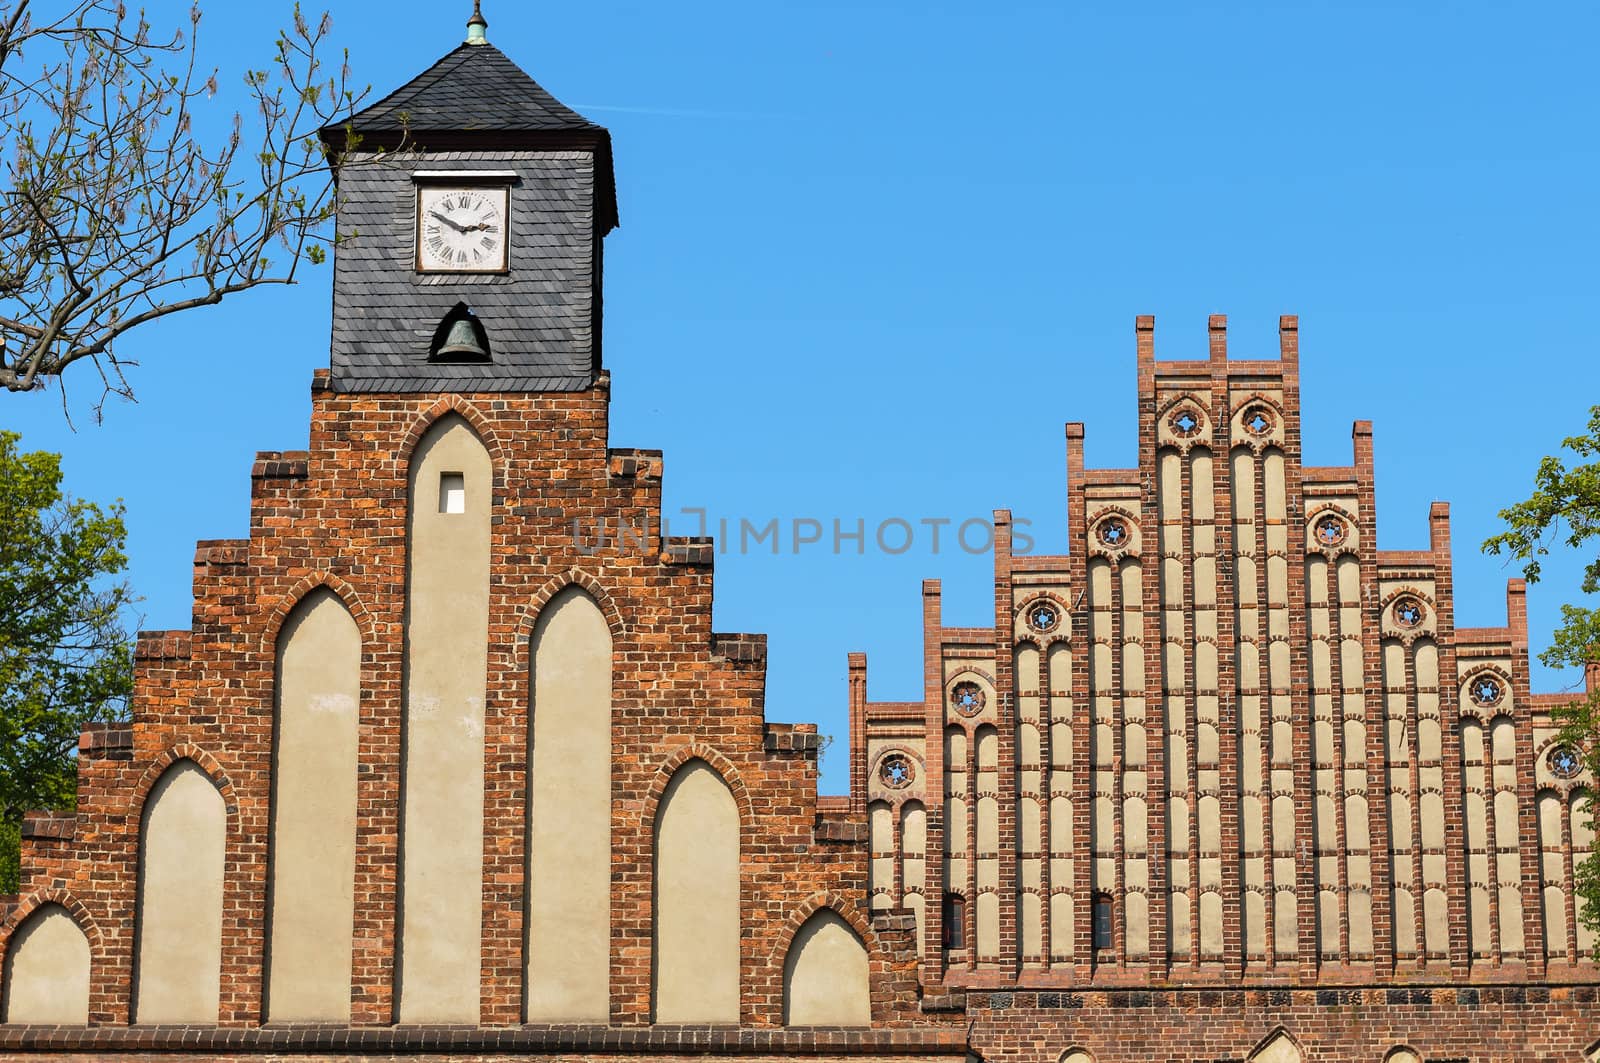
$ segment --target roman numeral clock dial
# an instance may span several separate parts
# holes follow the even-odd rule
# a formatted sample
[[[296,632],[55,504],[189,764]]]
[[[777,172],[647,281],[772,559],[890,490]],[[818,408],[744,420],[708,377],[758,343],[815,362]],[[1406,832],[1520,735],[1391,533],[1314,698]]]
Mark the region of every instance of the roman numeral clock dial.
[[[508,188],[421,186],[418,192],[418,226],[417,269],[426,272],[504,272],[507,268],[507,248],[506,229],[509,193]]]

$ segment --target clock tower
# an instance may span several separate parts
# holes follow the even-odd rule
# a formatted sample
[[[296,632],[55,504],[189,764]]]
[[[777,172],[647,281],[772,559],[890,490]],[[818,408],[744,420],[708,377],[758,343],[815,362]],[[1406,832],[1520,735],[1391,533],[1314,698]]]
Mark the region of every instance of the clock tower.
[[[466,40],[408,83],[344,122],[324,128],[321,138],[341,162],[337,170],[339,244],[336,250],[329,386],[337,392],[581,391],[592,386],[601,368],[602,254],[604,237],[618,222],[609,132],[559,102],[485,38],[486,22],[475,9]]]

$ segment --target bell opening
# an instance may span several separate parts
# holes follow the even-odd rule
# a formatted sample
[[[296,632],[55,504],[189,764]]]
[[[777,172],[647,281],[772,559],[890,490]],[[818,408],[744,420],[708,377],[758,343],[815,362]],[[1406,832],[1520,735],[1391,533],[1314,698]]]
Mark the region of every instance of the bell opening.
[[[464,303],[459,303],[441,320],[435,331],[430,348],[429,361],[433,363],[458,364],[489,363],[492,359],[487,333],[481,322]]]

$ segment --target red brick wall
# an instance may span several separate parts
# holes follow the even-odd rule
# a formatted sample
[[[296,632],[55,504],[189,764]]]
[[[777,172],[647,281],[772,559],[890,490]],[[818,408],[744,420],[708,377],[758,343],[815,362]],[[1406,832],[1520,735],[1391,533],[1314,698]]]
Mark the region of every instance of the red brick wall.
[[[393,1018],[408,454],[431,423],[453,409],[481,436],[494,462],[489,670],[487,683],[482,1022],[520,1023],[529,637],[539,608],[567,583],[580,582],[599,601],[614,634],[612,1022],[625,1025],[649,1022],[653,812],[670,772],[690,756],[704,756],[724,775],[739,804],[742,826],[742,1020],[755,1026],[780,1023],[784,953],[801,918],[823,902],[839,908],[870,946],[876,1020],[899,1025],[912,1018],[916,988],[911,931],[903,917],[864,921],[867,855],[864,832],[819,816],[816,793],[818,738],[812,725],[768,725],[763,718],[765,636],[712,633],[713,552],[707,540],[659,540],[662,462],[659,452],[607,450],[608,379],[589,392],[568,394],[347,395],[332,393],[318,374],[308,452],[262,454],[252,471],[249,539],[200,543],[195,556],[193,631],[141,635],[132,726],[91,729],[83,742],[77,820],[36,822],[25,840],[22,897],[0,929],[0,951],[10,931],[43,900],[61,899],[78,915],[92,941],[91,1021],[116,1025],[129,1021],[140,803],[163,769],[182,756],[196,760],[220,787],[228,810],[221,1022],[244,1027],[262,1021],[275,639],[278,627],[306,592],[326,584],[346,601],[363,636],[352,1022],[386,1024]],[[618,523],[650,529],[642,542],[616,540]],[[596,550],[594,536],[603,518],[613,541]]]
[[[1280,1028],[1299,1045],[1306,1063],[1382,1063],[1390,1049],[1406,1045],[1429,1063],[1527,1063],[1583,1060],[1583,1050],[1600,1038],[1595,987],[1525,987],[1505,988],[1368,989],[1364,990],[1208,990],[1057,993],[1005,992],[970,996],[972,1044],[989,1063],[1054,1063],[1067,1049],[1086,1049],[1097,1063],[1168,1061],[1175,1063],[1242,1063]]]

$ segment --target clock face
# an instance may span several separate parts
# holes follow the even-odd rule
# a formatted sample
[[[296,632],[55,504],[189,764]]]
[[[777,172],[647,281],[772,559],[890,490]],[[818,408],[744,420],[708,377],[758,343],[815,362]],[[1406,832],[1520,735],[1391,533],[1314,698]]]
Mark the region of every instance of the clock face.
[[[417,268],[423,271],[461,272],[500,272],[507,269],[507,219],[509,192],[508,188],[420,186],[418,196],[418,227]]]

